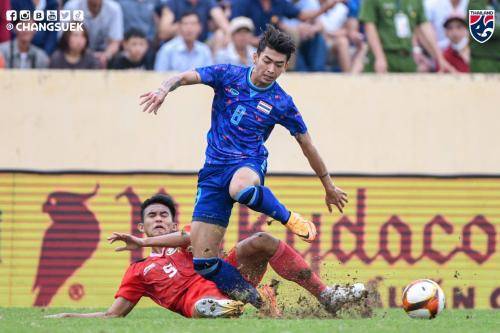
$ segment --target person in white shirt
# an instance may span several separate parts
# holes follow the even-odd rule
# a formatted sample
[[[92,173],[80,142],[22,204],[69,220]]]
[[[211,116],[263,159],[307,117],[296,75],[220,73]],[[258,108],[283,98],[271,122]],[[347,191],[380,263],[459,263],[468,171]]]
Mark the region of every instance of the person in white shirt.
[[[182,15],[179,24],[179,35],[162,46],[157,53],[155,64],[155,71],[186,71],[198,67],[208,66],[213,64],[212,54],[209,47],[205,44],[197,40],[201,32],[201,26],[199,16],[194,12],[187,12]]]
[[[424,7],[427,18],[434,28],[439,46],[442,50],[446,49],[450,44],[449,40],[446,36],[446,32],[444,28],[444,24],[447,19],[452,16],[463,17],[467,17],[468,0],[424,0]]]
[[[237,17],[230,21],[230,27],[231,41],[226,48],[216,51],[215,62],[221,64],[228,64],[244,66],[250,66],[253,62],[253,55],[256,51],[256,49],[250,45],[255,28],[252,20],[246,17]]]
[[[113,0],[69,0],[64,7],[65,10],[83,10],[84,14],[84,23],[88,31],[89,39],[89,49],[93,50],[95,55],[99,60],[103,68],[107,63],[119,50],[124,33],[123,16],[122,10],[119,4]]]

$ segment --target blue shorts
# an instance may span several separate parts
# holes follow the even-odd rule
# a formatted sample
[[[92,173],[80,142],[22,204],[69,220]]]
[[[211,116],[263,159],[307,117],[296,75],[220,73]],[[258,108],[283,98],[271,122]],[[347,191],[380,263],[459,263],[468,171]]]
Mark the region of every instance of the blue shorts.
[[[264,180],[267,169],[267,161],[248,159],[232,165],[206,165],[199,171],[198,178],[198,186],[192,219],[196,221],[204,222],[221,226],[227,228],[234,202],[229,193],[229,188],[230,182],[235,172],[242,167],[248,167],[255,171],[260,176],[261,185],[264,185]]]

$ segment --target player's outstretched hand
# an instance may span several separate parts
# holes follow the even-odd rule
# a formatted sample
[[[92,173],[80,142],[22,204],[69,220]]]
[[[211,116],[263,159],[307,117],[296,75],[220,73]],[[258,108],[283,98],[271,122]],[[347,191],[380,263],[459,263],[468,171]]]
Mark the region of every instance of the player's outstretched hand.
[[[113,232],[113,235],[107,238],[109,243],[112,244],[116,241],[121,241],[125,242],[125,246],[121,246],[114,249],[118,252],[129,250],[129,251],[137,249],[142,247],[143,245],[143,239],[129,234]]]
[[[325,202],[327,206],[330,213],[332,213],[332,205],[335,205],[341,213],[343,213],[343,209],[346,203],[348,203],[347,195],[348,194],[341,189],[341,188],[334,186],[332,190],[327,190],[326,193],[325,198]]]
[[[161,89],[158,89],[157,91],[145,93],[140,96],[141,101],[140,102],[140,106],[143,106],[143,112],[147,112],[149,113],[154,112],[155,116],[156,115],[166,96],[167,96],[167,92]]]
[[[51,319],[56,319],[68,317],[68,314],[66,313],[60,313],[56,314],[48,315],[44,316],[44,318]]]

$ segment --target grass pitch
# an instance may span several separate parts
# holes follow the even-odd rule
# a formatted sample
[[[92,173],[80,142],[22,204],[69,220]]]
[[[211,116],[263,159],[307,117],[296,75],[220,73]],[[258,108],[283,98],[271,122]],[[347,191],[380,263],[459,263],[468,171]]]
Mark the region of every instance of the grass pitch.
[[[493,310],[446,310],[434,320],[416,320],[408,318],[404,312],[399,309],[377,310],[374,317],[366,319],[314,319],[310,318],[296,319],[259,319],[253,311],[248,311],[239,319],[219,319],[215,320],[201,319],[187,319],[157,307],[135,309],[128,317],[116,319],[79,319],[75,318],[55,319],[44,319],[43,315],[61,312],[90,312],[99,311],[104,309],[82,309],[56,308],[47,309],[25,308],[0,308],[0,332],[135,332],[167,332],[171,333],[180,332],[202,333],[207,332],[221,333],[298,332],[310,333],[331,332],[360,332],[364,333],[377,332],[424,332],[428,333],[433,332],[500,332],[500,312]]]

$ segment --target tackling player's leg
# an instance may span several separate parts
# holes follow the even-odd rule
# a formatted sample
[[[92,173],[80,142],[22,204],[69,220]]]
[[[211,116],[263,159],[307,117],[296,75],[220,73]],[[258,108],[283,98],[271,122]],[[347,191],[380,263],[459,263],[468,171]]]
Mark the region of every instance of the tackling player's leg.
[[[325,306],[326,310],[335,313],[342,304],[349,300],[353,300],[362,299],[366,294],[364,285],[360,283],[355,284],[349,287],[344,287],[339,285],[328,287],[320,278],[317,274],[312,271],[308,263],[292,248],[283,242],[266,233],[262,232],[254,235],[238,243],[228,256],[227,261],[239,268],[241,274],[250,282],[254,285],[257,285],[265,274],[268,262],[276,273],[285,279],[297,283],[317,298],[320,303]]]
[[[305,219],[298,214],[290,211],[279,201],[268,187],[261,185],[260,177],[254,169],[245,166],[238,169],[232,177],[229,187],[229,195],[236,201],[247,206],[253,210],[263,213],[282,223],[288,229],[305,241],[312,242],[316,236],[316,229],[313,223]]]
[[[236,300],[251,304],[258,308],[262,307],[262,301],[256,289],[242,277],[235,267],[220,259],[218,255],[220,244],[225,233],[225,228],[217,225],[198,221],[193,221],[191,231],[191,241],[193,249],[193,263],[195,271],[206,279],[214,282],[221,291],[230,297]]]

